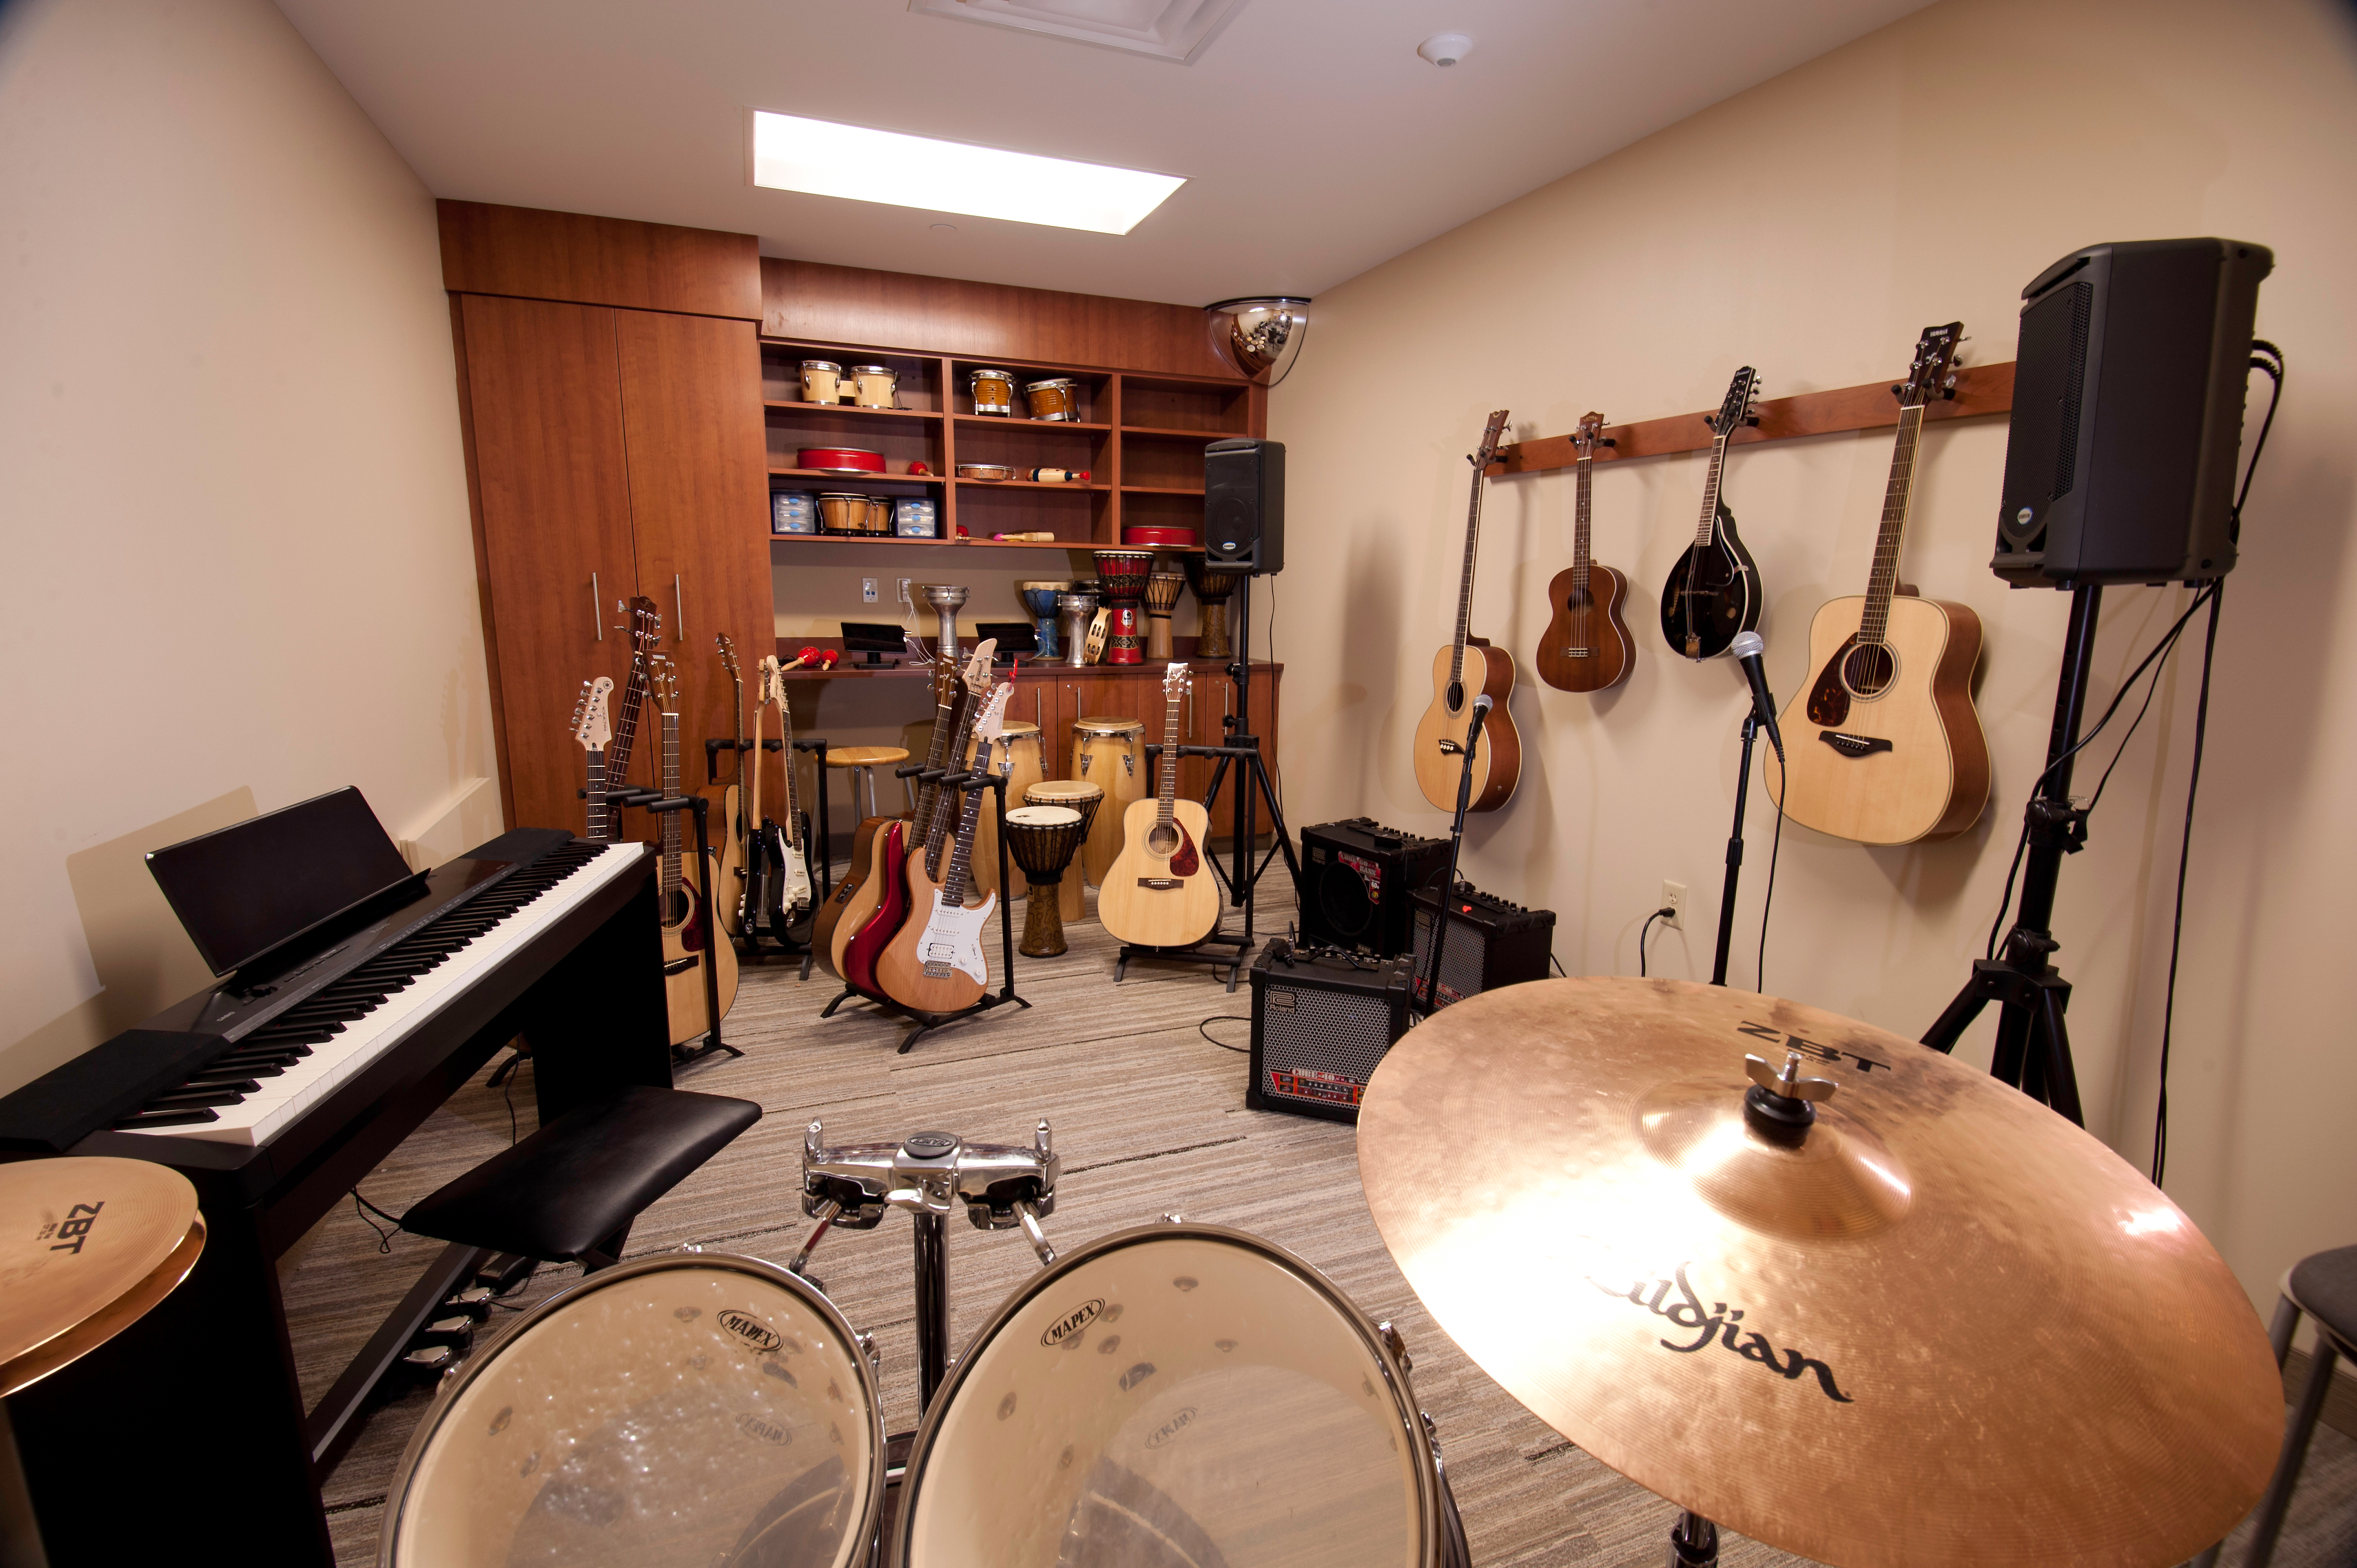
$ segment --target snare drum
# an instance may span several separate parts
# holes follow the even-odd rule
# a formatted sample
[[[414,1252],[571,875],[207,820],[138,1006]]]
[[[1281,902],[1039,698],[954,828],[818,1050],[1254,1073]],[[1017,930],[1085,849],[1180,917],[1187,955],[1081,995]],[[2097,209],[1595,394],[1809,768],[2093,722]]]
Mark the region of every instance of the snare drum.
[[[1083,855],[1084,874],[1089,884],[1100,886],[1124,843],[1124,821],[1128,804],[1152,792],[1153,784],[1144,754],[1146,727],[1142,721],[1110,716],[1078,718],[1072,724],[1073,773],[1082,780],[1096,784],[1103,792],[1104,803],[1092,825]]]
[[[533,1309],[447,1381],[414,1434],[390,1491],[379,1548],[380,1568],[486,1568],[533,1561],[630,1568],[668,1563],[791,1563],[866,1568],[885,1484],[885,1439],[877,1375],[848,1323],[822,1293],[785,1270],[747,1256],[683,1251],[604,1269]]]
[[[1046,780],[1030,786],[1024,793],[1025,804],[1060,806],[1079,811],[1082,820],[1082,836],[1084,842],[1103,802],[1104,793],[1099,785],[1082,780]],[[1060,886],[1060,917],[1066,923],[1084,917],[1084,866],[1077,854]]]
[[[1008,779],[1007,803],[1009,810],[1023,803],[1027,788],[1045,778],[1042,738],[1037,724],[1010,720],[1004,722],[1002,737],[995,755],[994,767]],[[995,805],[986,798],[981,810],[970,863],[969,886],[976,897],[998,891],[998,840]],[[1028,887],[1023,873],[1009,858],[1010,886],[1004,891],[1008,901],[1022,897]],[[975,751],[972,742],[963,759],[970,766]]]
[[[1220,1564],[1226,1568],[1437,1568],[1463,1563],[1461,1527],[1399,1356],[1380,1329],[1310,1265],[1268,1241],[1221,1227],[1168,1223],[1124,1231],[1081,1248],[1027,1279],[973,1342],[931,1405],[908,1461],[889,1560],[899,1568],[1052,1568],[1062,1563],[1140,1565]]]

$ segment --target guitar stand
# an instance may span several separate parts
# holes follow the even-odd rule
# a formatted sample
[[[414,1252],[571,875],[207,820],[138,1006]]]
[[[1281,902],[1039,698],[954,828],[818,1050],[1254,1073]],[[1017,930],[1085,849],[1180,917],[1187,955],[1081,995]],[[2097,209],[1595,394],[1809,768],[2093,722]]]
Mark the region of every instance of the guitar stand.
[[[1015,992],[1013,918],[1006,894],[1010,874],[1006,828],[1006,797],[1009,780],[1006,775],[943,769],[917,769],[905,775],[961,792],[986,787],[993,792],[998,829],[996,836],[1003,983],[997,993],[988,993],[968,1007],[942,1014],[915,1009],[847,985],[820,1012],[820,1019],[830,1018],[845,1001],[862,1000],[887,1013],[907,1019],[918,1025],[898,1046],[898,1054],[908,1054],[921,1037],[935,1029],[1009,1004],[1027,1009],[1032,1004]]]
[[[740,935],[733,940],[741,962],[764,965],[780,959],[800,959],[802,981],[809,979],[814,951],[805,943],[774,929],[768,929],[769,940],[776,945],[775,952],[763,950],[759,927],[748,922]],[[722,752],[750,752],[756,742],[708,737],[704,741],[707,761],[707,787],[718,788],[722,782],[716,772],[716,758]],[[805,873],[817,886],[810,853],[811,840],[807,831],[802,832],[802,853]],[[783,740],[764,736],[759,743],[764,751],[774,756],[784,751]],[[807,830],[807,822],[794,825]],[[742,787],[740,761],[738,785]],[[813,895],[813,908],[820,899]]]
[[[1462,841],[1471,800],[1473,769],[1486,712],[1477,704],[1468,726],[1466,741],[1458,749],[1463,757],[1459,789],[1453,817],[1449,855],[1439,895],[1436,900],[1431,958],[1421,1012],[1427,1016],[1444,1005],[1440,976],[1451,901],[1457,885]],[[1444,749],[1455,744],[1443,739]],[[1409,1002],[1415,1006],[1413,984]]]
[[[1952,1054],[1964,1032],[1990,1001],[2002,1010],[1990,1072],[2082,1126],[2083,1122],[2064,1015],[2072,987],[2049,960],[2061,944],[2051,935],[2052,911],[2061,858],[2085,847],[2088,812],[2072,802],[2069,793],[2072,765],[2067,758],[2076,746],[2096,637],[2101,585],[2086,585],[2074,588],[2045,771],[2026,809],[2027,857],[2018,913],[1997,958],[1975,961],[1971,978],[1922,1038],[1922,1045]]]
[[[716,922],[707,868],[710,864],[707,821],[712,802],[702,793],[666,798],[659,789],[635,788],[609,790],[605,797],[608,805],[641,808],[652,813],[687,811],[694,815],[697,905],[708,943],[726,940]],[[700,1046],[673,1046],[672,1052],[675,1065],[690,1065],[719,1051],[739,1058],[745,1053],[726,1042],[723,1036],[716,970],[711,962],[701,964],[710,1028]]]

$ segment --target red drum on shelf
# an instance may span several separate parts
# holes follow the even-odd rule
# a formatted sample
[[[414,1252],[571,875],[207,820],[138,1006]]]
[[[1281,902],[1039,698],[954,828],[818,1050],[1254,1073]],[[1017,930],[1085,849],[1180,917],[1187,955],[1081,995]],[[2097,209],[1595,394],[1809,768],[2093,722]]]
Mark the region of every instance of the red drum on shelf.
[[[1142,524],[1124,524],[1122,532],[1123,541],[1125,545],[1192,548],[1200,544],[1199,532],[1193,527]]]
[[[856,471],[880,473],[885,472],[885,462],[880,453],[873,450],[839,446],[815,446],[798,449],[797,467],[802,468],[842,472]]]
[[[1141,665],[1145,642],[1142,609],[1155,560],[1152,550],[1103,549],[1093,552],[1103,600],[1112,612],[1111,634],[1104,662],[1114,665]]]

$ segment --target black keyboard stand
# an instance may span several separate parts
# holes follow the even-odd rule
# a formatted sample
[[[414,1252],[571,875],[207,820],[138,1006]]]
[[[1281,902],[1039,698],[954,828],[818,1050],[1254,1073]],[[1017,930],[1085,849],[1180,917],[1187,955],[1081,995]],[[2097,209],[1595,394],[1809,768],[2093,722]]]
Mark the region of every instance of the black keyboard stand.
[[[1005,892],[1009,884],[1009,865],[1006,829],[1007,776],[994,772],[979,774],[952,769],[904,766],[895,769],[898,776],[940,786],[945,791],[963,791],[985,787],[993,792],[998,832],[996,835],[1003,985],[996,993],[988,993],[966,1008],[946,1013],[933,1013],[908,1008],[879,995],[857,990],[847,984],[820,1013],[821,1019],[831,1017],[845,1001],[863,1000],[888,1013],[910,1020],[918,1026],[899,1045],[898,1054],[907,1054],[923,1036],[934,1029],[1010,1003],[1027,1010],[1032,1004],[1015,990],[1013,914]],[[945,794],[939,799],[935,811],[950,809],[952,796]],[[922,853],[921,846],[914,846],[911,853]]]
[[[707,943],[726,940],[716,921],[708,868],[711,864],[707,823],[711,803],[708,798],[700,794],[666,797],[656,789],[627,788],[608,791],[605,799],[609,806],[640,808],[653,813],[689,811],[694,818],[697,905]],[[724,1041],[716,967],[708,961],[701,964],[710,1027],[701,1045],[673,1047],[673,1055],[680,1065],[691,1065],[718,1051],[738,1058],[745,1053]]]

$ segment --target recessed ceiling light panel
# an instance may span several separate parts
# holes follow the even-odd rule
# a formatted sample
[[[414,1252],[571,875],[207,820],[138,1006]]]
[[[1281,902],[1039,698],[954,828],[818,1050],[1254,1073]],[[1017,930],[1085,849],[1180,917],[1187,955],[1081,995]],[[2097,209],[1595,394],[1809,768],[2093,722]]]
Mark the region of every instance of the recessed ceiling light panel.
[[[755,110],[752,184],[770,188],[1115,234],[1125,234],[1185,182],[1183,177],[1049,157]]]
[[[1142,53],[1189,64],[1243,5],[1245,0],[909,0],[910,12],[983,23]]]

